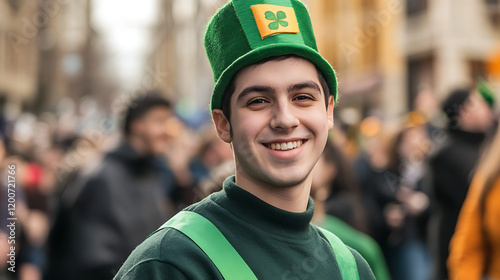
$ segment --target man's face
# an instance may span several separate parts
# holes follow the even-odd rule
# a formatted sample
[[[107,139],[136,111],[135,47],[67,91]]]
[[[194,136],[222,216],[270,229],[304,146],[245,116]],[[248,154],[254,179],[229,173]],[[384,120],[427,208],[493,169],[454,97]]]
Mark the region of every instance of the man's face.
[[[147,154],[156,154],[156,155],[164,153],[167,147],[170,138],[168,129],[169,125],[173,118],[171,110],[158,106],[159,107],[154,107],[150,110],[141,118],[135,121],[132,127],[132,134],[142,140],[141,141],[147,149]]]
[[[485,132],[489,130],[493,124],[494,118],[493,113],[491,109],[488,105],[486,101],[478,94],[472,93],[465,104],[461,109],[459,120],[462,129],[467,131],[474,132]]]
[[[267,186],[289,187],[298,185],[309,177],[312,169],[323,152],[328,136],[328,130],[333,127],[333,96],[329,100],[329,107],[325,108],[324,94],[320,84],[317,71],[314,65],[305,59],[291,57],[283,60],[275,60],[241,70],[235,78],[235,90],[230,100],[231,112],[231,124],[225,119],[221,110],[214,110],[213,116],[220,138],[227,142],[232,142],[235,158],[237,175],[242,176],[258,185]]]

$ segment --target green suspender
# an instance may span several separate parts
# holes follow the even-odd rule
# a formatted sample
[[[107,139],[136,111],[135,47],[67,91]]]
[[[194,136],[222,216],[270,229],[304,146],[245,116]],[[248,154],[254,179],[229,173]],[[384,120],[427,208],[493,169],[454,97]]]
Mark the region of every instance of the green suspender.
[[[355,259],[353,255],[348,248],[335,234],[320,227],[317,227],[325,236],[328,240],[333,250],[343,279],[355,280],[359,280],[359,276]]]
[[[221,232],[210,221],[199,214],[191,211],[181,211],[176,215],[164,224],[161,228],[166,227],[171,227],[177,229],[188,237],[201,248],[217,268],[225,280],[226,279],[258,280],[252,271],[231,244],[227,240]]]
[[[201,215],[191,211],[181,211],[160,227],[157,231],[163,228],[168,227],[177,229],[188,237],[203,250],[220,272],[224,279],[257,280],[257,278],[252,271],[231,244],[227,240],[221,232],[207,219]],[[326,236],[332,247],[343,279],[348,280],[359,280],[356,262],[354,257],[349,250],[337,236],[330,232],[318,227],[319,230]]]

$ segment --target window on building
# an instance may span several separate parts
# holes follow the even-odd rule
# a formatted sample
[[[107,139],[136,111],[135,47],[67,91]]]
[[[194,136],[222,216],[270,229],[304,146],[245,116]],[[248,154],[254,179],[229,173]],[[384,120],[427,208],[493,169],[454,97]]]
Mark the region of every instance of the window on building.
[[[426,11],[428,7],[428,0],[406,0],[406,11],[408,16],[413,16],[418,15]]]
[[[491,21],[495,27],[500,28],[500,0],[484,0],[486,5],[486,9],[489,15]]]

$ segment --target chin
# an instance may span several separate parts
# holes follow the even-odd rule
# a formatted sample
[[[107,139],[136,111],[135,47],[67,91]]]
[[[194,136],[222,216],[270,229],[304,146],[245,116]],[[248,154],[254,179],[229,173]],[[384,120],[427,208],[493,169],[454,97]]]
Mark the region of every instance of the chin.
[[[304,182],[307,178],[307,174],[302,176],[298,175],[295,173],[293,177],[291,176],[283,176],[281,175],[277,176],[269,175],[267,179],[268,183],[271,185],[278,187],[285,188],[289,188],[294,187]]]
[[[168,149],[168,145],[167,145],[164,143],[157,143],[156,145],[152,145],[151,148],[151,152],[155,155],[160,155],[164,154],[167,149]]]

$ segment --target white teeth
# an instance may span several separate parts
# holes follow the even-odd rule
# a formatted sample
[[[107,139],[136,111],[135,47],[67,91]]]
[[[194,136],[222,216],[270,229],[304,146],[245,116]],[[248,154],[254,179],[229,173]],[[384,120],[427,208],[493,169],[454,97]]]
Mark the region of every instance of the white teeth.
[[[303,143],[302,139],[298,141],[289,142],[283,143],[274,143],[268,144],[268,147],[273,150],[279,150],[284,151],[294,149],[300,147]]]

